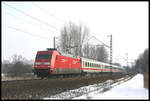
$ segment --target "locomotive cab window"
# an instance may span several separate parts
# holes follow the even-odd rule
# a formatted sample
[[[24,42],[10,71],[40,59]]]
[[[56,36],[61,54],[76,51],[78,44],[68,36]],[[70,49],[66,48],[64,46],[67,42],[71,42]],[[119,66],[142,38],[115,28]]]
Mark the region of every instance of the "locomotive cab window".
[[[51,54],[37,54],[36,59],[51,59]]]

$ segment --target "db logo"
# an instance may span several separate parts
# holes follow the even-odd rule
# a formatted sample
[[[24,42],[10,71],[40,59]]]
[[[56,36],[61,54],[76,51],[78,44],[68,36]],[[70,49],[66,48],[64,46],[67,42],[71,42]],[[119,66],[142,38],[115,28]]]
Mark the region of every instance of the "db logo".
[[[73,64],[76,64],[77,62],[78,61],[73,61]]]

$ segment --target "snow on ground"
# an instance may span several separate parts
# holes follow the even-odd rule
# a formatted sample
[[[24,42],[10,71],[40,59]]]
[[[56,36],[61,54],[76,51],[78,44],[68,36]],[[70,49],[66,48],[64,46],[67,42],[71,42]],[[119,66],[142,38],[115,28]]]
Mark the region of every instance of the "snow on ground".
[[[105,88],[104,87],[108,88],[106,87],[111,87],[109,86],[115,82],[112,80],[107,80],[106,82],[102,83],[95,84],[81,87],[77,89],[71,90],[65,91],[67,92],[63,92],[59,94],[57,94],[43,99],[72,99],[78,96],[80,96],[84,94],[86,94],[90,92],[97,91],[97,90],[101,91]]]
[[[84,95],[74,98],[75,99],[88,99],[86,98],[95,99],[147,99],[149,98],[148,94],[149,95],[148,89],[143,88],[144,86],[143,80],[143,76],[142,74],[138,74],[130,80],[126,82],[119,84],[121,85],[115,86],[116,87],[110,89],[110,90],[103,93],[101,93],[98,91],[93,92],[88,94],[89,95]]]
[[[45,98],[43,99],[148,99],[148,89],[142,88],[144,87],[143,80],[143,75],[141,74],[137,74],[137,75],[132,78],[132,79],[125,82],[120,82],[114,83],[113,81],[109,80],[105,81],[107,82],[92,85],[81,87],[77,89],[73,90],[68,90],[70,91],[59,93],[61,94],[56,94],[56,95]],[[108,90],[104,92],[103,92],[104,90]],[[112,84],[111,86],[108,84]]]

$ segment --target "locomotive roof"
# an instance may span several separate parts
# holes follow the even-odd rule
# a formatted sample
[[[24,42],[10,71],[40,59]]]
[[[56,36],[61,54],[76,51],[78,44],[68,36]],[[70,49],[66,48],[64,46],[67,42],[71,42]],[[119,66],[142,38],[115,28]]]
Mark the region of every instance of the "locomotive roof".
[[[69,57],[76,58],[79,56],[75,56],[70,54],[63,53],[60,53],[60,55]]]

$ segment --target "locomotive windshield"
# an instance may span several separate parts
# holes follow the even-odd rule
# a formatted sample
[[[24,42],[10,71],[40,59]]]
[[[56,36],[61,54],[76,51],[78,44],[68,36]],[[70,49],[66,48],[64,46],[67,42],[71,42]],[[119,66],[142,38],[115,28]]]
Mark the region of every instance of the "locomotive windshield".
[[[51,59],[51,54],[37,54],[36,59]]]

